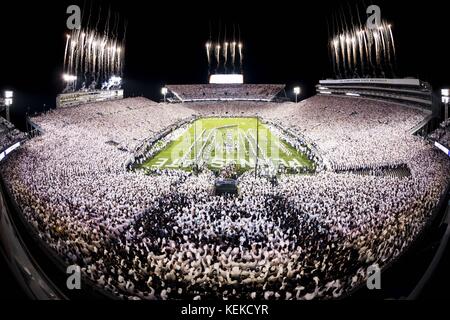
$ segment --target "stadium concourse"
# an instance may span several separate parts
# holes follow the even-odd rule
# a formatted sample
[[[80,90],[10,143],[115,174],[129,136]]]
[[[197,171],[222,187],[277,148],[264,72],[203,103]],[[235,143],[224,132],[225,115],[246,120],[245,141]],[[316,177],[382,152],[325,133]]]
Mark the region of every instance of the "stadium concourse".
[[[141,98],[105,102],[52,111],[32,119],[46,132],[27,143],[1,165],[5,181],[26,218],[44,242],[69,265],[77,264],[101,288],[127,299],[257,299],[300,300],[340,298],[366,281],[367,268],[376,263],[383,267],[403,253],[426,225],[450,180],[450,163],[447,157],[420,137],[410,135],[408,131],[427,116],[425,112],[396,104],[356,98],[315,96],[298,104],[288,103],[224,102],[189,104],[160,104]],[[313,143],[324,164],[314,175],[279,175],[276,185],[264,176],[255,176],[250,170],[239,177],[239,194],[234,196],[214,196],[211,191],[215,177],[211,171],[204,170],[196,174],[179,170],[164,170],[151,175],[127,169],[127,165],[137,157],[136,150],[149,139],[162,136],[166,129],[195,117],[210,116],[250,117],[255,115]],[[382,170],[407,166],[410,175],[385,175]],[[356,174],[363,169],[367,174]]]

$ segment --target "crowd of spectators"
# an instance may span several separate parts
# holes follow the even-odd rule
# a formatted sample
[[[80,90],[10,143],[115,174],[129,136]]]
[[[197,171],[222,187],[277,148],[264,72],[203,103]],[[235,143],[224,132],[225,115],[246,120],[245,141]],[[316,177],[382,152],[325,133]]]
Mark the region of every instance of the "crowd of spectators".
[[[285,85],[252,84],[226,85],[207,84],[203,85],[170,85],[168,88],[174,97],[173,99],[183,102],[194,101],[209,101],[232,100],[268,101],[272,101],[280,92],[284,90]]]
[[[442,122],[438,129],[436,129],[433,133],[429,135],[429,139],[430,139],[439,143],[447,148],[450,148],[450,120],[449,120]]]
[[[1,117],[0,118],[0,152],[2,152],[19,142],[21,142],[26,139],[26,135],[22,132],[16,129],[13,124],[9,122],[5,119]]]
[[[381,268],[396,258],[411,244],[426,224],[450,180],[450,163],[447,157],[419,138],[407,134],[408,130],[425,117],[418,110],[360,99],[316,96],[299,104],[249,104],[244,103],[194,106],[190,104],[157,104],[142,98],[127,99],[58,110],[32,119],[45,130],[45,134],[30,141],[2,165],[3,177],[26,218],[43,241],[69,265],[75,264],[100,287],[126,299],[215,299],[302,300],[339,298],[366,280],[367,267],[377,263]],[[313,143],[328,167],[315,174],[301,175],[279,175],[276,183],[248,172],[239,177],[239,194],[215,196],[213,191],[215,176],[208,170],[194,173],[178,170],[164,170],[150,176],[141,171],[128,171],[123,164],[135,157],[134,150],[147,139],[175,123],[196,115],[206,115],[225,116],[257,115]],[[412,173],[405,177],[354,174],[345,170],[405,165]]]

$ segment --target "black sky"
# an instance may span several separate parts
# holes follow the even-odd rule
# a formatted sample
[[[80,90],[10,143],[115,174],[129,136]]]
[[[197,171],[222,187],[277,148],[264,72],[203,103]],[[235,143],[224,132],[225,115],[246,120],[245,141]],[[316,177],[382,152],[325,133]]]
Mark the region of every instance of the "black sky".
[[[363,7],[363,1],[298,1],[294,2],[272,1],[249,2],[239,1],[190,2],[184,1],[94,1],[92,6],[106,8],[110,6],[128,21],[124,78],[127,95],[143,95],[158,100],[160,88],[164,84],[187,83],[205,83],[207,79],[207,65],[204,44],[209,39],[209,23],[238,24],[241,30],[241,37],[244,44],[246,81],[250,83],[284,83],[291,87],[295,84],[303,85],[305,96],[313,94],[313,88],[319,79],[333,76],[327,50],[328,38],[327,22],[338,8],[354,7],[357,2]],[[83,7],[85,1],[18,1],[2,1],[0,25],[1,56],[0,63],[0,90],[9,87],[16,91],[17,103],[15,109],[16,120],[28,108],[32,111],[43,111],[43,103],[48,107],[54,106],[56,95],[62,88],[61,78],[65,38],[66,9],[68,5],[77,4]],[[373,3],[381,6],[383,19],[393,23],[398,53],[398,77],[414,76],[430,82],[436,89],[450,84],[450,61],[447,47],[450,39],[450,5],[436,0],[423,2],[403,1],[366,1],[366,6]]]

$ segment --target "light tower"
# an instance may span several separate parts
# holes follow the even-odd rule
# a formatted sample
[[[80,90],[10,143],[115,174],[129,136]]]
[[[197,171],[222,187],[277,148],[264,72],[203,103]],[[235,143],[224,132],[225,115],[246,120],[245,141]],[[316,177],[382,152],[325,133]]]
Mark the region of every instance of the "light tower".
[[[163,95],[164,99],[164,103],[166,103],[166,97],[168,93],[168,89],[165,87],[164,86],[161,90],[161,94]]]
[[[299,87],[294,87],[294,89],[293,90],[296,98],[295,99],[296,103],[298,103],[298,96],[299,96],[301,92],[301,88]]]
[[[442,102],[444,105],[444,120],[447,121],[448,119],[449,106],[450,96],[450,89],[442,89],[441,92],[442,98]]]
[[[4,96],[4,102],[6,109],[6,118],[9,123],[10,121],[10,107],[13,103],[14,94],[13,91],[5,91]]]

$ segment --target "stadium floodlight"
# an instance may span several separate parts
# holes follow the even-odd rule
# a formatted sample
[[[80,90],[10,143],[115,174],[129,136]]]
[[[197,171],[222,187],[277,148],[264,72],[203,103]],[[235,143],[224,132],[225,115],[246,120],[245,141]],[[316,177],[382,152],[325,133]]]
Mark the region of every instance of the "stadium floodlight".
[[[9,108],[13,103],[13,99],[14,95],[13,91],[7,90],[4,93],[4,104],[6,107],[6,118],[9,122],[10,120],[10,112]]]
[[[168,89],[165,87],[164,86],[161,90],[161,93],[164,97],[164,103],[166,103],[166,96],[168,93]]]
[[[5,106],[9,107],[10,106],[13,104],[13,91],[5,91],[4,94],[4,99],[5,97],[4,102]]]
[[[13,91],[5,91],[4,96],[5,99],[12,99],[14,95]]]
[[[449,109],[448,111],[450,99],[450,89],[442,89],[441,92],[442,98],[442,102],[444,105],[444,118],[446,122],[448,119],[448,115]]]
[[[296,97],[296,103],[298,103],[298,96],[301,92],[301,88],[299,87],[294,87],[294,88],[293,90]]]

